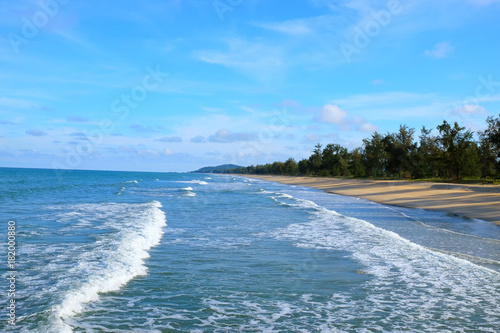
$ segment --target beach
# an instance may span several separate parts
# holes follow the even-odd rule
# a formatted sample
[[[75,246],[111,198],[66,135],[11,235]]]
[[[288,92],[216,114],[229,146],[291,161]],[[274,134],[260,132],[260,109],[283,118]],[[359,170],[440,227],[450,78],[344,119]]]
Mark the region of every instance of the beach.
[[[272,176],[264,175],[242,175],[242,176],[292,185],[310,187],[323,190],[329,193],[358,197],[384,204],[406,207],[447,212],[467,217],[490,221],[500,225],[500,185],[476,185],[424,182],[413,182],[402,180],[383,180],[349,179],[310,177]]]

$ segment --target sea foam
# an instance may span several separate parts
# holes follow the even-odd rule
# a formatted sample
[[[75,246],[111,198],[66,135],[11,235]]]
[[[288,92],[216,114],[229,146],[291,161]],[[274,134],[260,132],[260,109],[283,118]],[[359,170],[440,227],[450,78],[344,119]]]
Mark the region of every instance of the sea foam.
[[[118,290],[136,276],[146,275],[148,270],[144,261],[149,255],[148,251],[153,247],[159,244],[163,234],[163,229],[166,225],[165,213],[160,209],[162,205],[156,200],[145,204],[116,204],[110,208],[117,214],[106,222],[107,226],[115,228],[119,231],[108,240],[113,246],[102,247],[98,243],[91,253],[86,254],[78,266],[89,275],[84,277],[65,293],[60,304],[53,307],[53,327],[62,332],[72,332],[71,326],[66,323],[68,319],[84,311],[86,304],[97,301],[100,294]],[[97,265],[91,261],[95,258],[102,258],[102,262]],[[119,207],[124,208],[123,215],[119,215]]]
[[[269,233],[274,239],[292,241],[296,247],[329,250],[345,251],[362,266],[362,271],[370,277],[360,288],[369,291],[369,304],[359,300],[351,300],[348,294],[333,295],[348,300],[351,304],[344,313],[342,309],[337,309],[335,316],[348,317],[353,308],[363,308],[369,306],[373,313],[381,313],[386,310],[398,315],[400,319],[409,316],[416,318],[422,315],[422,308],[426,309],[425,315],[431,318],[462,318],[465,330],[478,327],[474,316],[480,313],[486,322],[485,327],[494,323],[500,313],[497,306],[500,287],[500,273],[457,257],[434,251],[414,243],[393,232],[375,226],[367,221],[346,216],[320,206],[309,200],[293,199],[294,204],[286,203],[297,209],[308,211],[310,215],[309,221],[291,224],[283,228],[279,228]],[[275,199],[286,197],[273,192]],[[432,331],[432,321],[424,330]],[[453,329],[453,324],[450,320],[450,326],[442,329]],[[446,298],[446,306],[438,305]],[[405,326],[405,322],[401,320],[400,325]]]
[[[203,185],[207,185],[208,183],[208,182],[200,180],[191,180],[189,181],[176,181],[179,183],[196,184]]]

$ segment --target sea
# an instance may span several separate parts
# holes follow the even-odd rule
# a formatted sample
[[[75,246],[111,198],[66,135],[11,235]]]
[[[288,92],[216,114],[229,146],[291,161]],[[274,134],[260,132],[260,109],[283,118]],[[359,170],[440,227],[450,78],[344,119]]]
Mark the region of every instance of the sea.
[[[0,332],[7,332],[408,332],[500,332],[500,226],[488,222],[445,213],[388,206],[362,199],[325,193],[319,190],[230,175],[55,170],[0,168],[0,243],[1,263]]]

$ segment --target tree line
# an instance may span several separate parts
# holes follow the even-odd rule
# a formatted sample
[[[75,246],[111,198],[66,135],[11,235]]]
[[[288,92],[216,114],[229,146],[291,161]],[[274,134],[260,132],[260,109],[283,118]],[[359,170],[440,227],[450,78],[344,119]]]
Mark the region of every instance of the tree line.
[[[331,143],[324,147],[318,143],[310,156],[299,161],[290,158],[284,162],[277,162],[225,170],[224,173],[256,174],[264,175],[319,176],[327,177],[332,176],[354,177],[358,178],[371,177],[411,178],[415,179],[436,178],[456,180],[466,178],[474,178],[495,179],[500,176],[500,114],[498,118],[488,117],[486,130],[477,133],[477,139],[474,138],[474,132],[461,126],[456,122],[452,125],[445,121],[436,128],[436,133],[423,126],[417,139],[415,129],[401,124],[398,132],[383,134],[375,132],[368,138],[364,139],[362,147],[349,150],[339,144]]]

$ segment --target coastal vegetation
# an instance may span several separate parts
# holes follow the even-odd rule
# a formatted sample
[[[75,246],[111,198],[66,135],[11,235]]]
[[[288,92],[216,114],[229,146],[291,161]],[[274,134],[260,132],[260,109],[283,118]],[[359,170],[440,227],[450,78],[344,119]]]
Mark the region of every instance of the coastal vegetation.
[[[221,173],[225,171],[225,170],[232,169],[241,168],[243,167],[233,164],[226,164],[222,165],[216,166],[211,166],[203,167],[195,171],[191,171],[190,173]]]
[[[375,132],[368,138],[364,139],[361,147],[350,150],[337,143],[331,143],[324,146],[318,143],[309,157],[298,161],[290,157],[284,162],[277,161],[272,163],[220,170],[216,172],[247,174],[305,176],[372,178],[393,178],[451,180],[476,179],[493,179],[500,178],[500,117],[487,117],[487,129],[476,134],[455,122],[453,125],[445,121],[434,130],[422,127],[418,136],[414,129],[402,124],[397,132],[384,134]]]

